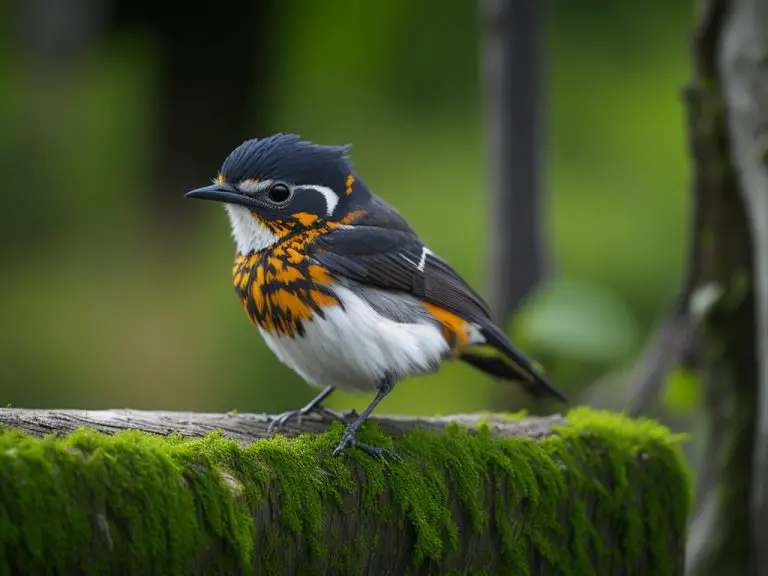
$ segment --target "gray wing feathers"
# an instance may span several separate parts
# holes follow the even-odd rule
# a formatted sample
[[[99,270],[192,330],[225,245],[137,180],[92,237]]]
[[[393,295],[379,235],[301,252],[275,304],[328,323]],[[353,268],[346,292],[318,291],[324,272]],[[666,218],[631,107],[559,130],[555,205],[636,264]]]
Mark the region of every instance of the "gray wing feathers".
[[[377,313],[395,322],[408,324],[428,322],[437,325],[433,316],[427,312],[423,305],[417,298],[402,292],[397,293],[368,286],[352,280],[345,279],[341,282],[350,288],[358,296],[371,306]]]
[[[340,229],[318,239],[311,255],[333,273],[357,281],[364,285],[409,295],[441,307],[468,320],[489,319],[490,313],[485,302],[446,262],[425,249],[423,242],[412,232],[366,225],[358,225],[352,228]]]

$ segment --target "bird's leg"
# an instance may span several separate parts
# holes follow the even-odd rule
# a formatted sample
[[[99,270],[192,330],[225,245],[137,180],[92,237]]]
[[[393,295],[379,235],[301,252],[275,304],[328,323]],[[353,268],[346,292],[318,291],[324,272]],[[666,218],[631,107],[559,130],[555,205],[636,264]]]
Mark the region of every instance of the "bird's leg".
[[[359,442],[356,438],[356,432],[377,406],[392,389],[393,385],[392,379],[387,379],[378,391],[376,396],[369,406],[350,424],[346,428],[339,443],[333,452],[333,456],[337,456],[348,446],[354,446],[363,450],[373,456],[380,457],[387,455],[393,456],[399,459],[399,455],[389,449],[373,446]]]
[[[303,408],[289,411],[277,415],[270,423],[267,430],[268,434],[272,433],[273,428],[278,428],[282,426],[292,418],[299,416],[304,416],[314,411],[322,411],[329,414],[333,417],[346,422],[344,415],[337,412],[326,407],[321,404],[335,389],[333,386],[328,386],[305,406]]]

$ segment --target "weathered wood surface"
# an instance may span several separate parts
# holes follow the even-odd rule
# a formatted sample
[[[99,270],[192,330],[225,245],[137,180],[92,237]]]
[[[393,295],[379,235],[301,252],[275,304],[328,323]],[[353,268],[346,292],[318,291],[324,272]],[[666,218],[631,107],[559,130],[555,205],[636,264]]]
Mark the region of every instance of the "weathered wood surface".
[[[174,411],[148,411],[127,409],[91,410],[45,410],[0,408],[0,424],[25,431],[38,436],[52,433],[66,434],[82,426],[86,426],[107,434],[113,434],[122,430],[138,430],[166,436],[172,433],[178,433],[185,437],[199,437],[219,429],[226,437],[245,443],[271,436],[267,431],[272,416],[267,414],[245,413],[198,413]],[[521,420],[511,420],[498,415],[458,414],[444,417],[371,416],[386,434],[397,437],[416,427],[437,431],[443,429],[447,423],[454,422],[470,427],[486,422],[496,436],[526,436],[534,438],[544,437],[552,433],[552,424],[564,424],[563,416],[531,417]],[[325,414],[311,414],[298,419],[291,419],[278,433],[290,437],[303,433],[320,433],[328,429],[334,419]]]

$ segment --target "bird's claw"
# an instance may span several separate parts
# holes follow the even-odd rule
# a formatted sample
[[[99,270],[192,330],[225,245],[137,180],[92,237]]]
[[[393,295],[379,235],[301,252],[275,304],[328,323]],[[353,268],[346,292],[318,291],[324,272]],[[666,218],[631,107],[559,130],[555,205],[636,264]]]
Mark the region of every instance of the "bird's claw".
[[[274,417],[270,422],[268,426],[267,433],[272,434],[274,429],[282,427],[286,423],[292,418],[299,416],[301,414],[301,410],[293,410],[284,412]]]
[[[339,443],[332,454],[335,457],[341,454],[346,447],[356,447],[364,451],[370,455],[381,459],[388,457],[398,461],[403,459],[400,455],[392,450],[386,448],[378,447],[363,443],[357,440],[353,431],[352,433],[345,431]]]
[[[344,414],[338,412],[321,405],[322,406],[315,406],[310,409],[305,408],[288,411],[275,416],[270,422],[268,426],[267,433],[272,434],[274,430],[278,429],[285,425],[288,421],[294,418],[300,418],[314,412],[323,412],[338,420],[346,423],[346,418]]]

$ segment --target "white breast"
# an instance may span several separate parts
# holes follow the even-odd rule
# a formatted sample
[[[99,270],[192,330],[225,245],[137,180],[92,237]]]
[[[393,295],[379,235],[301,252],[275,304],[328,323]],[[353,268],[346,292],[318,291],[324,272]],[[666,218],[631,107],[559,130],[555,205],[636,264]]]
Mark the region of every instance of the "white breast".
[[[449,347],[439,328],[427,320],[417,323],[398,323],[379,314],[367,303],[346,287],[336,286],[334,290],[345,306],[344,310],[337,306],[324,309],[325,319],[315,316],[313,320],[304,324],[305,336],[292,338],[269,333],[260,329],[266,343],[279,360],[294,370],[309,383],[319,386],[334,386],[348,392],[369,392],[375,389],[388,374],[398,380],[411,375],[434,372],[448,352]]]

